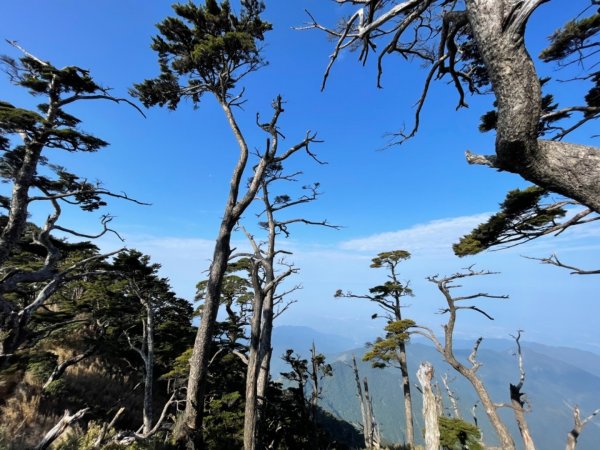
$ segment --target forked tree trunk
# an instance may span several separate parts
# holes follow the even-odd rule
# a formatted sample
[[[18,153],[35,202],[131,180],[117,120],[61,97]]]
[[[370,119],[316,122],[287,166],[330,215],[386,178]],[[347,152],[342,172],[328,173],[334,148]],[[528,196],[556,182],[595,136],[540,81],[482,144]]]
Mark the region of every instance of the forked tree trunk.
[[[364,395],[362,388],[355,356],[353,354],[353,369],[361,410],[364,440],[366,449],[380,449],[377,427],[373,416],[372,403],[369,395],[367,378],[364,379]]]

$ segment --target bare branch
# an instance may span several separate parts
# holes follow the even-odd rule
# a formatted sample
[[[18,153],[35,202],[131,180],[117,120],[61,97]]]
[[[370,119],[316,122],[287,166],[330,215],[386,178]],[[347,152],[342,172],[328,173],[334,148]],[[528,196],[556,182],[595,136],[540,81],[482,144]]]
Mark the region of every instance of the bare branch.
[[[564,268],[571,270],[570,274],[585,275],[593,275],[600,274],[600,269],[596,270],[586,270],[570,265],[566,264],[559,260],[556,254],[552,254],[551,256],[544,258],[540,258],[524,256],[522,257],[529,259],[536,260],[543,264],[548,264]]]
[[[35,448],[35,450],[43,450],[48,449],[53,442],[72,424],[80,419],[88,412],[90,408],[84,408],[71,415],[67,409],[64,414],[60,421],[49,431],[45,434],[43,438],[40,442]]]
[[[573,409],[574,426],[572,430],[568,433],[567,440],[566,450],[575,450],[578,438],[586,425],[597,415],[600,414],[600,409],[597,409],[584,419],[581,421],[580,410],[577,404]]]
[[[468,361],[472,364],[473,368],[474,369],[471,370],[476,371],[480,365],[480,363],[476,361],[476,359],[479,347],[483,339],[482,337],[479,337],[476,341],[470,354],[468,357]]]
[[[107,431],[111,429],[114,425],[118,419],[123,413],[125,411],[125,407],[121,407],[114,416],[110,423],[104,423],[99,434],[97,438],[94,442],[92,446],[93,450],[94,449],[100,448],[104,442]]]
[[[49,66],[49,63],[43,61],[34,55],[28,52],[27,50],[20,46],[16,40],[13,40],[5,39],[6,42],[20,51],[28,57],[34,60],[41,65],[45,66]]]

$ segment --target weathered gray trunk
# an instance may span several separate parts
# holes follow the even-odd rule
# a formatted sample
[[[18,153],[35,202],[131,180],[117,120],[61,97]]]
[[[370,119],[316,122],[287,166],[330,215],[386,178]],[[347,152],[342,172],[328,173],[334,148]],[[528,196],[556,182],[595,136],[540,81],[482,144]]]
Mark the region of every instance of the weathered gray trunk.
[[[519,429],[523,442],[525,450],[535,450],[535,445],[532,437],[529,430],[528,424],[525,417],[525,413],[523,405],[520,400],[514,399],[516,398],[511,398],[511,403]]]
[[[259,352],[262,312],[264,300],[264,294],[258,276],[258,266],[255,261],[251,275],[254,290],[253,313],[251,322],[250,339],[246,380],[245,402],[244,425],[244,450],[255,450],[256,446],[256,429],[258,421],[257,387],[260,364],[260,357]]]
[[[57,83],[54,77],[48,87],[48,95],[49,105],[46,113],[45,124],[33,141],[27,143],[24,147],[23,160],[14,180],[7,222],[0,235],[0,267],[5,268],[10,255],[18,241],[22,236],[25,229],[28,216],[29,192],[33,184],[39,161],[50,131],[55,124],[58,107],[59,96]],[[23,318],[10,302],[4,299],[3,292],[0,292],[0,336],[0,368],[21,344],[24,325],[28,318]]]
[[[353,368],[357,389],[357,393],[360,401],[364,440],[366,449],[380,449],[377,426],[373,416],[372,403],[369,394],[367,378],[364,378],[364,395],[362,389],[357,365],[355,356],[353,354]]]
[[[36,135],[32,141],[25,143],[22,163],[16,175],[13,186],[7,224],[0,234],[0,267],[4,266],[18,240],[24,232],[28,215],[29,191],[33,184],[41,154],[48,140],[50,131],[56,124],[56,119],[59,109],[59,84],[55,74],[48,86],[48,107],[46,111],[44,126]]]
[[[558,142],[537,140],[541,110],[541,90],[538,74],[524,44],[524,32],[528,12],[518,8],[511,18],[511,12],[515,2],[494,0],[466,0],[468,18],[474,37],[492,83],[498,106],[498,114],[496,144],[496,157],[492,162],[495,167],[515,173],[538,185],[576,200],[600,213],[600,151],[594,147]],[[524,3],[543,3],[529,1]]]
[[[42,389],[45,389],[53,382],[61,378],[65,372],[67,368],[77,364],[84,359],[92,355],[96,349],[96,345],[88,349],[84,352],[80,354],[67,359],[58,365],[52,372],[44,384]]]
[[[431,383],[434,373],[433,366],[427,362],[422,362],[417,372],[417,378],[422,387],[423,397],[423,415],[425,427],[425,450],[439,450],[440,446],[439,417],[441,412],[438,408],[438,402],[432,390]]]
[[[455,359],[454,355],[445,354],[446,360],[449,364],[469,381],[475,390],[482,404],[487,416],[495,430],[500,440],[502,449],[505,450],[515,450],[514,442],[507,427],[499,416],[496,407],[490,397],[484,385],[475,372],[467,368]]]
[[[89,408],[84,409],[80,410],[74,414],[70,415],[69,411],[66,411],[60,421],[50,430],[45,434],[43,438],[40,442],[35,448],[35,450],[43,450],[48,449],[51,445],[69,426],[83,417],[87,412]]]
[[[154,354],[155,350],[154,337],[154,312],[150,304],[146,303],[144,306],[146,307],[146,321],[145,325],[146,351],[145,365],[144,392],[143,423],[143,434],[147,435],[151,432],[153,425],[153,398]]]

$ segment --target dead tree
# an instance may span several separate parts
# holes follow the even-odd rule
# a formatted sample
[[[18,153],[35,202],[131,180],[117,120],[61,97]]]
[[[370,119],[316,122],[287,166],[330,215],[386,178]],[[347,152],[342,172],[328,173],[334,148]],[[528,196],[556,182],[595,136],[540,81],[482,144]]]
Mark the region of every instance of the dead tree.
[[[439,423],[438,419],[441,414],[438,401],[433,391],[431,384],[434,374],[434,367],[428,362],[421,363],[417,372],[417,378],[421,386],[423,397],[423,414],[425,425],[425,450],[439,450],[440,446],[440,436]]]
[[[577,443],[579,437],[584,428],[594,417],[600,413],[600,409],[595,410],[594,412],[582,420],[580,410],[578,406],[573,407],[574,428],[568,433],[567,439],[566,450],[575,450]]]
[[[513,336],[517,346],[517,353],[519,372],[519,381],[516,385],[510,384],[510,391],[511,405],[514,412],[515,418],[519,428],[520,434],[523,440],[525,450],[535,450],[535,446],[533,441],[525,415],[527,401],[525,395],[522,390],[525,380],[525,372],[520,341],[522,330],[518,330],[517,336]]]
[[[154,364],[155,344],[154,340],[155,328],[155,321],[154,306],[152,302],[151,294],[142,291],[134,279],[129,281],[130,288],[141,304],[145,313],[145,318],[142,319],[142,332],[141,345],[137,346],[126,332],[125,334],[131,349],[135,351],[143,361],[144,367],[143,425],[142,426],[142,435],[148,435],[152,429],[153,425],[153,408]]]
[[[352,359],[353,363],[352,367],[354,373],[361,410],[361,414],[363,426],[363,432],[366,449],[380,449],[380,437],[379,428],[374,418],[371,398],[369,394],[368,382],[366,376],[363,381],[364,385],[364,394],[361,384],[355,356]]]
[[[505,295],[492,295],[485,293],[478,293],[469,295],[452,297],[451,290],[460,287],[455,281],[470,277],[490,275],[494,272],[484,271],[475,271],[470,268],[464,272],[456,273],[447,277],[432,276],[427,279],[436,285],[445,298],[447,306],[440,311],[448,316],[448,320],[444,326],[444,338],[442,343],[437,337],[432,330],[422,326],[417,326],[418,330],[413,332],[424,336],[432,342],[437,350],[444,358],[446,362],[470,382],[479,398],[504,450],[514,450],[515,444],[505,424],[498,414],[498,409],[502,406],[493,402],[485,386],[477,372],[481,365],[477,360],[477,353],[483,338],[477,340],[468,359],[471,366],[469,367],[458,360],[453,351],[454,333],[458,310],[473,310],[492,320],[493,318],[478,306],[463,304],[472,300],[483,298],[494,299],[507,299]]]
[[[84,408],[71,415],[69,411],[65,411],[63,416],[59,422],[50,430],[45,434],[43,438],[40,442],[35,448],[35,450],[44,450],[48,449],[51,445],[67,428],[80,419],[89,411],[89,408]]]

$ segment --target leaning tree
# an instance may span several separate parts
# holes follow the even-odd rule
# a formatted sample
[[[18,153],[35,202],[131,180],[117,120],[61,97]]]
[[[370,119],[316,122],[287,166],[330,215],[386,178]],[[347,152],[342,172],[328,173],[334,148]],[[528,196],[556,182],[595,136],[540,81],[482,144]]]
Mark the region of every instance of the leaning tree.
[[[107,142],[79,129],[80,120],[68,111],[77,104],[95,100],[131,103],[127,100],[113,96],[108,89],[95,82],[89,71],[76,66],[57,67],[29,53],[15,42],[8,42],[24,54],[19,60],[8,56],[0,56],[0,66],[13,84],[28,91],[30,95],[40,101],[35,109],[26,109],[0,99],[0,181],[10,184],[11,194],[0,196],[0,368],[31,338],[29,325],[34,314],[62,287],[71,282],[105,274],[106,270],[97,267],[97,263],[118,252],[103,254],[89,254],[74,260],[69,258],[72,248],[54,237],[55,233],[87,239],[95,239],[113,230],[109,227],[112,216],[102,215],[102,231],[94,235],[70,228],[61,222],[63,209],[76,206],[85,211],[95,211],[107,204],[105,199],[113,197],[131,200],[127,195],[112,192],[100,184],[91,182],[52,162],[53,155],[60,151],[72,153],[95,152],[106,146]],[[29,223],[31,211],[38,205],[48,205],[49,213],[44,223],[39,226]],[[20,295],[25,291],[30,292],[29,296]],[[22,261],[23,254],[30,255]]]

